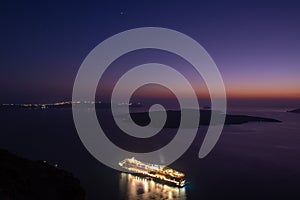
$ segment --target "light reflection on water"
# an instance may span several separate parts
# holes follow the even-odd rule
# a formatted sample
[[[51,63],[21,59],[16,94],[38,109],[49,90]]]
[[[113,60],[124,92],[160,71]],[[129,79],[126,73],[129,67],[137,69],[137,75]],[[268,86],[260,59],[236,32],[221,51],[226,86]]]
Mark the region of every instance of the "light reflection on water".
[[[170,199],[175,200],[177,199],[184,200],[186,199],[186,195],[185,188],[181,188],[173,187],[155,182],[153,180],[149,180],[134,175],[123,173],[121,173],[120,178],[119,184],[120,190],[120,194],[122,195],[122,199],[135,200],[141,200],[145,199],[146,200],[151,199],[155,200]]]

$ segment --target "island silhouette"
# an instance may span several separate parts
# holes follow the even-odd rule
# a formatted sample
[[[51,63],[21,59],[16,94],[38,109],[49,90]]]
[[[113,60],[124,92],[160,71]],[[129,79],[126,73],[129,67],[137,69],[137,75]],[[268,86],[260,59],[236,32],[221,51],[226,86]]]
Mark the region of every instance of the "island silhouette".
[[[300,108],[292,110],[290,110],[286,112],[295,113],[300,113]]]
[[[212,125],[221,123],[222,122],[218,122],[218,118],[220,119],[224,117],[224,114],[225,116],[225,125],[236,124],[242,124],[250,122],[274,122],[278,123],[282,122],[276,119],[262,117],[243,115],[238,115],[226,114],[223,113],[219,111],[216,111],[204,109],[196,110],[198,109],[185,109],[181,110],[168,110],[166,111],[167,115],[167,119],[164,128],[178,128],[180,124],[181,116],[182,112],[188,115],[190,114],[193,115],[193,112],[198,112],[200,113],[200,117],[199,126],[202,125],[210,125],[211,115],[214,111],[217,117],[217,121],[213,121]],[[134,122],[141,126],[145,126],[149,124],[150,122],[149,112],[133,112],[135,113],[130,113],[130,115]],[[150,113],[154,117],[160,115],[162,111],[154,111]],[[195,128],[190,124],[186,124],[187,128]],[[154,125],[155,127],[155,122]]]

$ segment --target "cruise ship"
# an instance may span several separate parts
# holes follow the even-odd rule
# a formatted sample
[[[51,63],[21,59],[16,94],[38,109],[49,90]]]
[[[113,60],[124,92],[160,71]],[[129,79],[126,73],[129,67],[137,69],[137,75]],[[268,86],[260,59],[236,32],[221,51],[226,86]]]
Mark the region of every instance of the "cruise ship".
[[[119,162],[119,166],[127,170],[131,173],[144,176],[151,179],[163,182],[167,184],[174,185],[179,187],[183,187],[186,183],[184,177],[185,177],[184,173],[175,170],[163,165],[153,164],[142,162],[137,160],[133,157],[131,158],[127,158]]]

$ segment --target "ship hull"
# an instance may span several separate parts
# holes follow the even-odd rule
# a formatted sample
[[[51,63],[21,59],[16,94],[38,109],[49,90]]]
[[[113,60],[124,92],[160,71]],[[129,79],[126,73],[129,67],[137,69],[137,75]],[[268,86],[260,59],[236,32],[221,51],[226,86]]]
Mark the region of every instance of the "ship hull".
[[[179,185],[178,185],[175,183],[160,179],[155,177],[151,177],[147,175],[135,172],[121,172],[124,173],[129,174],[142,178],[149,180],[153,180],[154,182],[159,183],[165,185],[171,186],[174,187],[183,188],[186,184],[186,183]]]

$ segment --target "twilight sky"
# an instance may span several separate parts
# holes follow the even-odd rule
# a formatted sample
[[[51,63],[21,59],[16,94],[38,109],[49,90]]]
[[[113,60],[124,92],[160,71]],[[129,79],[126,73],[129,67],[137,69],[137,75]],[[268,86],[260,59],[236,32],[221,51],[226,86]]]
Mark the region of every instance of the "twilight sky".
[[[83,60],[94,47],[107,38],[119,32],[138,27],[155,26],[173,29],[186,34],[198,41],[208,52],[216,63],[223,77],[228,96],[234,98],[300,98],[300,3],[293,1],[274,2],[270,1],[245,2],[223,1],[156,1],[112,1],[87,3],[83,1],[56,2],[52,1],[41,3],[37,1],[2,1],[0,8],[1,31],[0,44],[0,103],[50,102],[71,99],[73,83],[77,72]],[[180,61],[176,62],[168,54],[164,58],[156,53],[150,53],[152,57],[167,63],[178,65]],[[132,61],[128,58],[123,60],[128,66],[130,63],[147,61],[147,53],[142,56],[128,56],[139,61]],[[121,64],[116,68],[119,73],[123,65]],[[180,66],[184,72],[186,66]],[[186,74],[192,74],[187,69]],[[191,79],[196,78],[191,75]]]

